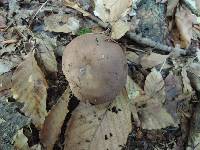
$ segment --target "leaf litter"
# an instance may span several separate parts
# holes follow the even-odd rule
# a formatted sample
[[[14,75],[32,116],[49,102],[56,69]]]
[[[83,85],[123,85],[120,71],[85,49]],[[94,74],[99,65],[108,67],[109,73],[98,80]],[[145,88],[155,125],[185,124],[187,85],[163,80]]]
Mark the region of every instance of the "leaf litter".
[[[198,146],[199,138],[198,125],[199,117],[198,100],[194,97],[198,97],[199,85],[199,74],[198,45],[200,34],[198,16],[199,0],[193,5],[192,1],[183,0],[183,2],[170,0],[151,2],[147,0],[145,4],[140,0],[115,1],[93,0],[95,1],[81,0],[75,1],[69,0],[65,2],[50,0],[43,3],[36,1],[18,1],[14,0],[8,1],[0,1],[1,8],[0,23],[0,69],[0,106],[3,105],[0,120],[0,147],[13,149],[14,145],[21,149],[55,149],[100,149],[104,148],[113,149],[155,149],[173,149],[186,147],[188,149]],[[129,71],[126,87],[111,104],[93,105],[76,101],[71,95],[69,88],[61,70],[61,57],[65,46],[75,37],[88,32],[104,33],[112,37],[112,41],[119,43],[123,48],[127,47],[126,54]],[[169,46],[181,47],[188,51],[186,56],[176,56],[171,53],[164,52],[156,48],[144,48],[143,44],[145,40],[145,45],[149,45],[148,35],[156,36]],[[163,30],[162,37],[157,35],[161,31],[155,26],[150,26],[154,22],[152,18],[160,19],[164,12],[162,6],[167,6],[168,29]],[[136,44],[127,38],[130,32],[137,33],[146,39]],[[139,18],[146,13],[143,6],[151,6],[156,9],[151,10],[147,20]],[[26,126],[31,122],[32,133],[28,136]],[[13,125],[13,131],[8,125],[10,120]],[[142,30],[138,30],[138,26],[142,26]],[[36,133],[33,126],[37,127]],[[186,124],[190,125],[191,131]],[[132,50],[129,45],[134,46]],[[11,120],[6,119],[10,116]]]

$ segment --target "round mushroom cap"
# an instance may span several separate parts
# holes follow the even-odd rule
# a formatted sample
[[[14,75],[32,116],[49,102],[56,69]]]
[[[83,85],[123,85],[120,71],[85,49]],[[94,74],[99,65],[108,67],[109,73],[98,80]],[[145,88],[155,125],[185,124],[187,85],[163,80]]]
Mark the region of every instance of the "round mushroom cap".
[[[99,104],[114,100],[115,98],[126,84],[127,72],[127,68],[128,69],[125,55],[122,49],[117,43],[111,42],[110,38],[102,34],[85,34],[72,40],[66,47],[64,51],[62,61],[63,61],[62,65],[64,74],[69,83],[71,89],[73,93],[79,100],[84,101],[88,101],[93,104]]]

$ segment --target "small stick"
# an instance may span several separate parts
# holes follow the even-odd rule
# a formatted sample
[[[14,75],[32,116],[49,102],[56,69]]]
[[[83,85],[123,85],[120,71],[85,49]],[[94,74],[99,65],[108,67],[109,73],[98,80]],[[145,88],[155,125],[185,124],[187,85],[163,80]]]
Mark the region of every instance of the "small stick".
[[[170,47],[166,45],[158,43],[148,38],[144,38],[140,36],[135,33],[131,32],[127,32],[127,34],[126,35],[132,40],[138,43],[148,46],[153,47],[153,48],[161,50],[165,52],[173,52],[171,51],[179,52],[181,54],[185,55],[186,53],[187,52],[183,49]]]
[[[49,0],[46,0],[46,2],[44,2],[34,15],[29,25],[29,29],[31,25],[32,24],[33,20],[41,10],[47,3]]]
[[[7,40],[1,41],[1,44],[12,44],[17,42],[17,40],[13,39],[9,39],[11,40]]]

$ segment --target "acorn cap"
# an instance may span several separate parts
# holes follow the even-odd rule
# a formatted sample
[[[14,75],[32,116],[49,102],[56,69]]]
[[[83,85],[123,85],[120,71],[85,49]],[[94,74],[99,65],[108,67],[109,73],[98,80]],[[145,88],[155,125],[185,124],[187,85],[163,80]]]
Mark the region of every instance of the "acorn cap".
[[[111,42],[110,38],[102,34],[85,34],[72,40],[66,47],[64,51],[62,60],[63,62],[63,71],[69,83],[71,89],[74,95],[81,101],[88,101],[93,104],[99,104],[114,100],[115,98],[126,84],[127,72],[127,64],[125,55],[122,49],[117,43]]]

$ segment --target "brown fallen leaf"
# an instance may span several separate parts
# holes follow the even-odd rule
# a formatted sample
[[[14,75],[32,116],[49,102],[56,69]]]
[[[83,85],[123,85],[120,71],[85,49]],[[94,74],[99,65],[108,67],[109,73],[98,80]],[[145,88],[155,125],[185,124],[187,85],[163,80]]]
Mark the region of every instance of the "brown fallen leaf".
[[[79,24],[79,20],[74,17],[70,16],[66,14],[61,14],[63,15],[57,14],[53,14],[44,18],[45,30],[48,31],[52,32],[56,32],[60,33],[60,32],[64,33],[68,33],[73,32],[71,33],[75,34],[77,30],[78,30],[80,26]]]
[[[53,107],[50,111],[48,115],[45,119],[45,121],[42,129],[40,132],[40,138],[41,142],[45,148],[45,149],[49,150],[53,150],[53,147],[55,143],[58,139],[58,137],[61,131],[61,128],[63,124],[66,114],[67,116],[68,110],[68,104],[70,97],[70,89],[68,88],[59,99],[57,103]]]
[[[160,100],[158,100],[154,98],[155,99],[149,99],[145,100],[147,101],[146,105],[148,105],[144,108],[140,108],[138,111],[140,122],[141,120],[142,128],[145,129],[151,130],[154,129],[160,129],[165,128],[169,126],[177,126],[177,125],[174,121],[172,117],[166,110],[162,105],[160,102]]]
[[[152,68],[156,66],[164,63],[165,61],[169,56],[170,55],[163,55],[155,53],[152,52],[150,55],[144,55],[141,59],[140,61],[143,68],[144,67],[146,69],[148,68]]]
[[[58,72],[57,65],[56,56],[55,58],[54,50],[52,46],[46,45],[47,44],[43,39],[37,38],[36,40],[38,44],[36,56],[38,63],[39,64],[43,67],[41,68],[44,69],[46,73],[52,76],[53,77],[51,78],[56,77],[56,73]]]
[[[150,97],[158,98],[162,104],[165,100],[165,92],[164,81],[162,77],[161,73],[154,68],[153,68],[151,73],[146,77],[144,89],[145,94],[149,96]]]
[[[23,133],[23,129],[19,130],[18,131],[14,137],[13,136],[14,145],[15,149],[18,150],[30,150],[29,146],[28,145],[28,139]]]
[[[105,104],[99,105],[92,105],[81,103],[79,105],[72,114],[72,116],[68,124],[66,131],[65,141],[65,145],[64,149],[67,150],[84,150],[82,149],[91,150],[100,150],[105,149],[116,150],[120,150],[126,143],[128,135],[131,130],[131,112],[129,108],[128,97],[125,89],[113,102],[110,106]]]
[[[196,16],[191,13],[191,11],[184,7],[179,7],[181,8],[177,8],[175,16],[175,20],[177,28],[180,34],[180,47],[183,48],[188,48],[190,46],[192,35],[192,26],[195,21],[196,23]]]
[[[133,1],[131,0],[115,0],[117,1],[110,0],[104,1],[106,0],[94,0],[95,7],[94,14],[95,16],[99,17],[102,21],[106,23],[107,22],[111,24],[112,28],[112,38],[117,39],[121,38],[126,32],[130,30],[130,26],[128,22],[127,24],[125,17],[131,9],[131,6]],[[123,19],[123,20],[121,19],[122,17]]]
[[[165,93],[164,82],[161,73],[156,70],[157,69],[152,69],[152,72],[147,76],[145,81],[144,92],[134,99],[135,105],[137,109],[140,122],[143,129],[150,129],[148,130],[155,129],[159,129],[164,128],[168,126],[177,126],[172,117],[166,110],[163,106],[163,104],[165,100]]]
[[[48,86],[46,81],[42,72],[38,66],[33,53],[29,53],[23,62],[18,66],[13,75],[12,80],[12,86],[11,90],[13,94],[13,97],[18,101],[24,103],[24,107],[22,108],[22,112],[24,112],[26,116],[29,116],[32,120],[33,124],[39,129],[41,129],[45,119],[46,114],[47,116],[46,106],[47,88]]]
[[[120,18],[125,14],[127,13],[130,8],[131,4],[132,6],[132,1],[128,0],[115,0],[117,1],[110,0],[104,1],[106,0],[96,0],[94,1],[95,5],[95,9],[94,12],[95,16],[98,16],[102,21],[107,22],[114,22],[118,20]]]
[[[171,115],[176,123],[179,124],[180,122],[180,117],[178,113],[177,114],[177,109],[178,103],[179,101],[175,99],[177,97],[182,94],[182,84],[181,77],[179,76],[177,76],[172,73],[170,73],[165,79],[165,85],[166,97],[166,101],[164,105],[164,106],[166,109]]]

